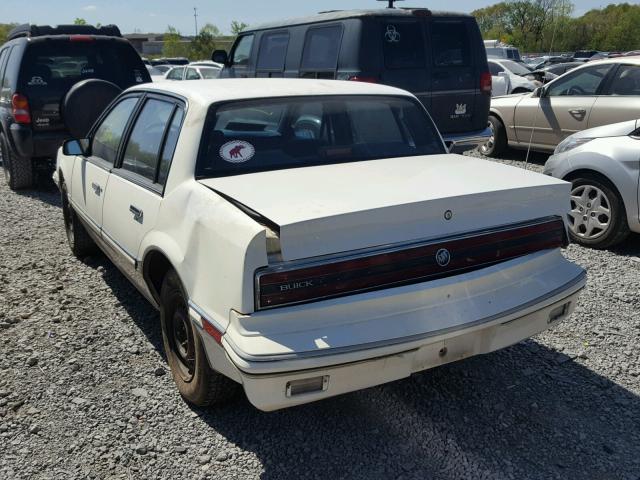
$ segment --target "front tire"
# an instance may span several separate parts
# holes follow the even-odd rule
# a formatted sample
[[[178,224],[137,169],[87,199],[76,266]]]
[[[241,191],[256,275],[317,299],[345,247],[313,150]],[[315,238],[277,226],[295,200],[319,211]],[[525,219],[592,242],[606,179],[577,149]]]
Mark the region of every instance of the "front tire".
[[[504,153],[507,147],[507,140],[505,127],[501,121],[495,115],[489,115],[488,120],[488,126],[491,130],[492,134],[489,140],[484,144],[479,147],[479,150],[482,155],[490,157],[496,157]]]
[[[4,135],[0,135],[0,153],[5,179],[10,189],[14,191],[29,188],[33,185],[33,170],[31,158],[22,158],[17,156],[11,149]]]
[[[202,340],[199,334],[189,318],[187,299],[181,283],[175,271],[171,270],[165,276],[161,290],[161,321],[164,347],[168,363],[174,380],[180,393],[189,403],[199,406],[208,406],[224,403],[235,397],[239,389],[238,384],[210,368]]]
[[[626,218],[626,213],[623,201],[613,185],[608,181],[598,175],[584,173],[580,177],[572,179],[571,208],[568,219],[570,236],[573,241],[584,246],[597,249],[604,249],[609,248],[621,242],[628,236],[630,232]]]

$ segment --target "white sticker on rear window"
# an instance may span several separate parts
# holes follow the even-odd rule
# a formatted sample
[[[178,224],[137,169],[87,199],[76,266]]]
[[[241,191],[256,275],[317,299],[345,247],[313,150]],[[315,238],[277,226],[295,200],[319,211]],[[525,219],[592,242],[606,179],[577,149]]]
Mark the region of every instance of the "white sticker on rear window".
[[[29,86],[47,86],[48,84],[42,77],[38,76],[33,76],[29,82],[28,83]]]
[[[226,143],[220,148],[219,153],[220,157],[224,160],[231,163],[242,163],[251,159],[255,154],[255,149],[253,145],[245,141],[235,140]]]

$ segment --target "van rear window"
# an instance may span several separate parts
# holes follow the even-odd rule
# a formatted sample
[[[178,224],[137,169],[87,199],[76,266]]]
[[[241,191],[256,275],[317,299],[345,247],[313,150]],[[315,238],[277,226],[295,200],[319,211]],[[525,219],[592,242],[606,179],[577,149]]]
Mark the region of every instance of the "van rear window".
[[[435,66],[471,66],[472,48],[466,23],[463,21],[444,21],[433,21],[432,26],[432,52]]]
[[[233,102],[211,107],[205,128],[196,169],[197,178],[240,174],[258,171],[399,157],[445,153],[444,145],[433,123],[419,102],[403,97],[342,95],[267,99]]]
[[[404,23],[382,22],[382,36],[385,64],[387,68],[420,68],[425,66],[425,46],[422,34],[421,26],[418,22]]]
[[[314,71],[323,70],[335,70],[337,66],[338,55],[340,47],[342,34],[342,27],[339,25],[325,27],[313,28],[308,30],[306,37],[301,65],[301,69]]]

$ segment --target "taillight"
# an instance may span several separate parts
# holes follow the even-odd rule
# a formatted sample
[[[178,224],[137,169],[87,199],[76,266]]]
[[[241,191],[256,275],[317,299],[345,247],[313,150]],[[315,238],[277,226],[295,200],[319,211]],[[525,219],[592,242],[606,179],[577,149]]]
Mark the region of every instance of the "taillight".
[[[70,41],[75,42],[91,42],[96,41],[94,37],[90,35],[71,35],[69,38]]]
[[[553,218],[433,241],[413,244],[351,257],[336,258],[332,261],[318,262],[295,266],[277,266],[256,271],[256,310],[264,309],[325,299],[441,278],[475,270],[538,251],[566,246],[567,240],[565,225],[561,218]]]
[[[362,82],[369,83],[378,83],[379,80],[375,77],[367,76],[359,76],[355,75],[357,76],[352,76],[347,79],[350,81]]]
[[[17,93],[12,96],[12,113],[14,118],[17,123],[24,124],[31,124],[31,119],[28,101],[26,97]]]
[[[492,77],[490,72],[483,72],[480,77],[480,89],[482,93],[491,94],[492,90]]]

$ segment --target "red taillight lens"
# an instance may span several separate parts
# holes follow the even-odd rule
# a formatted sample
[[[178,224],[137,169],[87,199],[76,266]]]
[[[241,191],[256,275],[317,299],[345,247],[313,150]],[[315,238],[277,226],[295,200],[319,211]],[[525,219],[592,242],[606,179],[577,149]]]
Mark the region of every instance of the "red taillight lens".
[[[491,94],[492,90],[492,77],[490,72],[483,72],[480,77],[480,89],[482,93]]]
[[[75,42],[91,42],[96,41],[94,37],[90,35],[71,35],[69,38],[70,41]]]
[[[565,226],[562,219],[556,217],[522,225],[503,228],[420,244],[409,245],[401,248],[297,268],[277,267],[264,269],[256,273],[256,309],[263,309],[336,297],[361,292],[420,282],[454,275],[482,268],[520,256],[543,250],[566,246],[567,240]]]
[[[28,101],[26,97],[17,93],[12,96],[12,113],[14,118],[17,123],[24,124],[31,124],[31,119]]]
[[[370,83],[378,83],[378,79],[376,77],[364,76],[359,76],[355,75],[357,76],[352,76],[347,80],[352,81]]]

